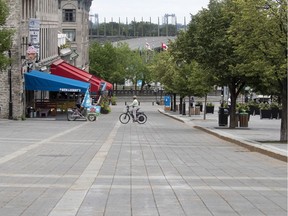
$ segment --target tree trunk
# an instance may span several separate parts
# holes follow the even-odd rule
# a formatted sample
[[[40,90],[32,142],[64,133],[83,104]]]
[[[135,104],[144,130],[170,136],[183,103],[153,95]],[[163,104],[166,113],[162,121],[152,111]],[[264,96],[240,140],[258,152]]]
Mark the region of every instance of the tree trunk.
[[[235,86],[231,87],[229,85],[230,93],[231,104],[230,109],[230,126],[228,127],[233,128],[234,128],[238,126],[238,116],[236,114],[236,108],[237,94]]]
[[[173,96],[174,102],[174,106],[173,111],[176,112],[176,106],[177,108],[176,99],[176,93],[174,93]]]
[[[281,123],[280,140],[282,142],[287,142],[287,78],[286,78],[283,83],[282,96],[282,114]]]
[[[182,104],[183,100],[182,96],[180,96],[180,100],[179,109],[179,114],[182,114]]]

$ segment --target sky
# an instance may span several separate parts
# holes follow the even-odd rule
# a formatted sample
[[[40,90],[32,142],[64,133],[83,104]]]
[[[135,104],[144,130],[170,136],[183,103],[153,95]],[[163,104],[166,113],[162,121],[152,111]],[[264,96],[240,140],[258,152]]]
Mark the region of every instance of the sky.
[[[137,0],[92,0],[92,3],[89,14],[92,15],[98,14],[99,19],[99,23],[103,23],[105,17],[107,22],[111,22],[112,20],[115,22],[119,22],[119,17],[121,23],[126,23],[126,18],[128,18],[128,23],[134,20],[135,17],[136,22],[146,21],[149,22],[151,16],[151,22],[157,24],[158,22],[158,16],[160,24],[162,24],[162,21],[165,14],[169,14],[170,15],[175,14],[178,23],[184,24],[184,18],[186,18],[186,24],[188,24],[191,18],[190,14],[194,15],[203,8],[207,8],[210,0],[147,0],[143,1]],[[169,25],[172,21],[172,16],[169,16]],[[94,22],[94,19],[91,15],[90,19]]]

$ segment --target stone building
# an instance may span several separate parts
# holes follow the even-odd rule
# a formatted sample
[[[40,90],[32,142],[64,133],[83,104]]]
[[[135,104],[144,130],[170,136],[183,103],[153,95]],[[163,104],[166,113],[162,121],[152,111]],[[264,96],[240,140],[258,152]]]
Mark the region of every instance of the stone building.
[[[88,65],[89,59],[88,55],[89,37],[89,31],[88,27],[89,19],[89,11],[91,4],[92,0],[84,0],[80,1],[70,0],[61,0],[60,3],[59,17],[62,22],[60,22],[60,31],[65,34],[66,34],[70,41],[71,45],[72,54],[71,61],[75,55],[79,55],[72,63],[79,68],[83,69],[88,71]]]
[[[7,3],[10,10],[10,14],[7,20],[6,25],[15,31],[13,42],[10,52],[11,54],[12,64],[7,70],[0,73],[0,118],[18,119],[26,115],[27,101],[30,101],[38,97],[37,94],[47,94],[47,92],[32,92],[24,90],[24,73],[32,69],[42,70],[49,73],[50,65],[56,60],[62,58],[66,58],[69,63],[83,69],[87,69],[89,60],[88,51],[88,45],[89,41],[88,34],[89,11],[92,0],[9,0]],[[63,47],[58,47],[58,34],[65,33],[71,41],[68,44],[68,52],[63,53]]]

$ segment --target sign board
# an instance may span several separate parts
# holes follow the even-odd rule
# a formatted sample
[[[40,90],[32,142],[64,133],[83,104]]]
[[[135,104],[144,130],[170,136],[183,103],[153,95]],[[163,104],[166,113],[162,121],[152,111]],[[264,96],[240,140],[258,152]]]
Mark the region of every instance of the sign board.
[[[40,44],[40,20],[35,18],[30,18],[29,21],[29,43],[36,49],[38,54],[39,54]]]
[[[169,96],[164,96],[164,106],[166,107],[170,107],[171,105],[171,97]]]
[[[106,89],[107,83],[105,82],[101,82],[100,85],[100,91],[105,91]]]
[[[140,87],[142,86],[142,80],[138,80],[137,82],[137,86]]]

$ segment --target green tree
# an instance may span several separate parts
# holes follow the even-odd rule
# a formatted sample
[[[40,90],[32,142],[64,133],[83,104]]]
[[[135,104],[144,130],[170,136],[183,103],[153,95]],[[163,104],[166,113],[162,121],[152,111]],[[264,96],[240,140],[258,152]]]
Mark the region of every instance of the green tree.
[[[12,45],[12,41],[13,31],[5,27],[6,20],[9,14],[9,10],[5,0],[0,0],[0,70],[4,69],[7,65],[9,63],[9,59],[7,56],[6,52],[10,49]]]
[[[202,97],[209,93],[213,87],[214,82],[214,76],[207,72],[210,68],[205,68],[196,61],[194,48],[197,47],[195,40],[189,38],[195,36],[187,33],[189,32],[180,32],[175,42],[169,42],[169,52],[174,59],[178,68],[184,72],[180,77],[185,77],[182,84],[180,82],[178,85],[182,86],[185,82],[187,85],[188,89],[187,95],[192,95]],[[195,31],[194,25],[190,24],[190,30]]]
[[[237,70],[237,65],[243,63],[243,58],[236,53],[232,43],[229,39],[230,34],[229,30],[237,9],[234,5],[232,0],[222,0],[224,1],[211,0],[208,6],[208,9],[204,9],[194,16],[192,17],[192,21],[189,23],[188,30],[185,36],[181,38],[186,47],[182,51],[178,48],[179,55],[188,62],[195,60],[199,63],[211,79],[210,85],[224,86],[228,85],[231,96],[231,108],[230,127],[235,129],[237,120],[235,115],[236,111],[236,99],[241,91],[257,74],[250,70],[246,71]]]
[[[137,51],[133,51],[131,50],[128,54],[127,58],[128,62],[128,63],[126,66],[126,76],[125,78],[130,80],[133,82],[135,90],[136,88],[137,90],[137,82],[138,80],[142,80],[142,82],[145,82],[144,77],[145,79],[145,72],[147,71],[146,66],[144,61],[143,63],[142,57],[141,57],[139,52]],[[142,89],[142,86],[141,87]]]
[[[280,141],[287,141],[287,118],[284,117],[287,116],[287,0],[256,0],[250,1],[238,0],[234,0],[238,13],[235,13],[235,17],[229,30],[231,33],[229,38],[233,43],[236,53],[243,59],[242,64],[235,65],[235,70],[243,72],[252,71],[258,74],[258,76],[254,83],[251,83],[251,87],[263,93],[280,96],[283,107],[282,105],[282,116],[284,116],[281,121],[281,132]]]
[[[176,89],[173,83],[173,81],[175,73],[176,68],[175,67],[175,62],[173,58],[172,59],[168,52],[161,52],[156,54],[152,61],[152,62],[148,67],[152,74],[152,79],[153,79],[155,83],[160,82],[164,87],[166,91],[167,92],[176,93]]]
[[[116,69],[116,62],[117,64],[116,55],[116,51],[112,44],[110,43],[104,43],[106,44],[102,45],[99,43],[93,43],[90,47],[89,51],[90,65],[90,73],[110,82],[111,78],[110,76]]]
[[[129,44],[121,43],[117,43],[119,44],[115,47],[116,53],[116,59],[115,61],[116,69],[111,75],[111,81],[114,83],[116,83],[116,90],[117,88],[117,84],[124,84],[126,75],[126,69],[129,63],[128,58],[128,53],[132,52],[131,51],[128,45]]]
[[[90,47],[89,55],[90,61],[90,73],[91,73],[104,79],[115,84],[117,89],[117,84],[123,84],[126,79],[130,79],[134,84],[136,89],[137,80],[142,80],[143,85],[151,80],[151,77],[147,68],[147,57],[141,56],[139,52],[130,49],[127,43],[119,43],[115,46],[112,45],[112,43],[105,43],[103,46],[99,43],[93,43]]]

